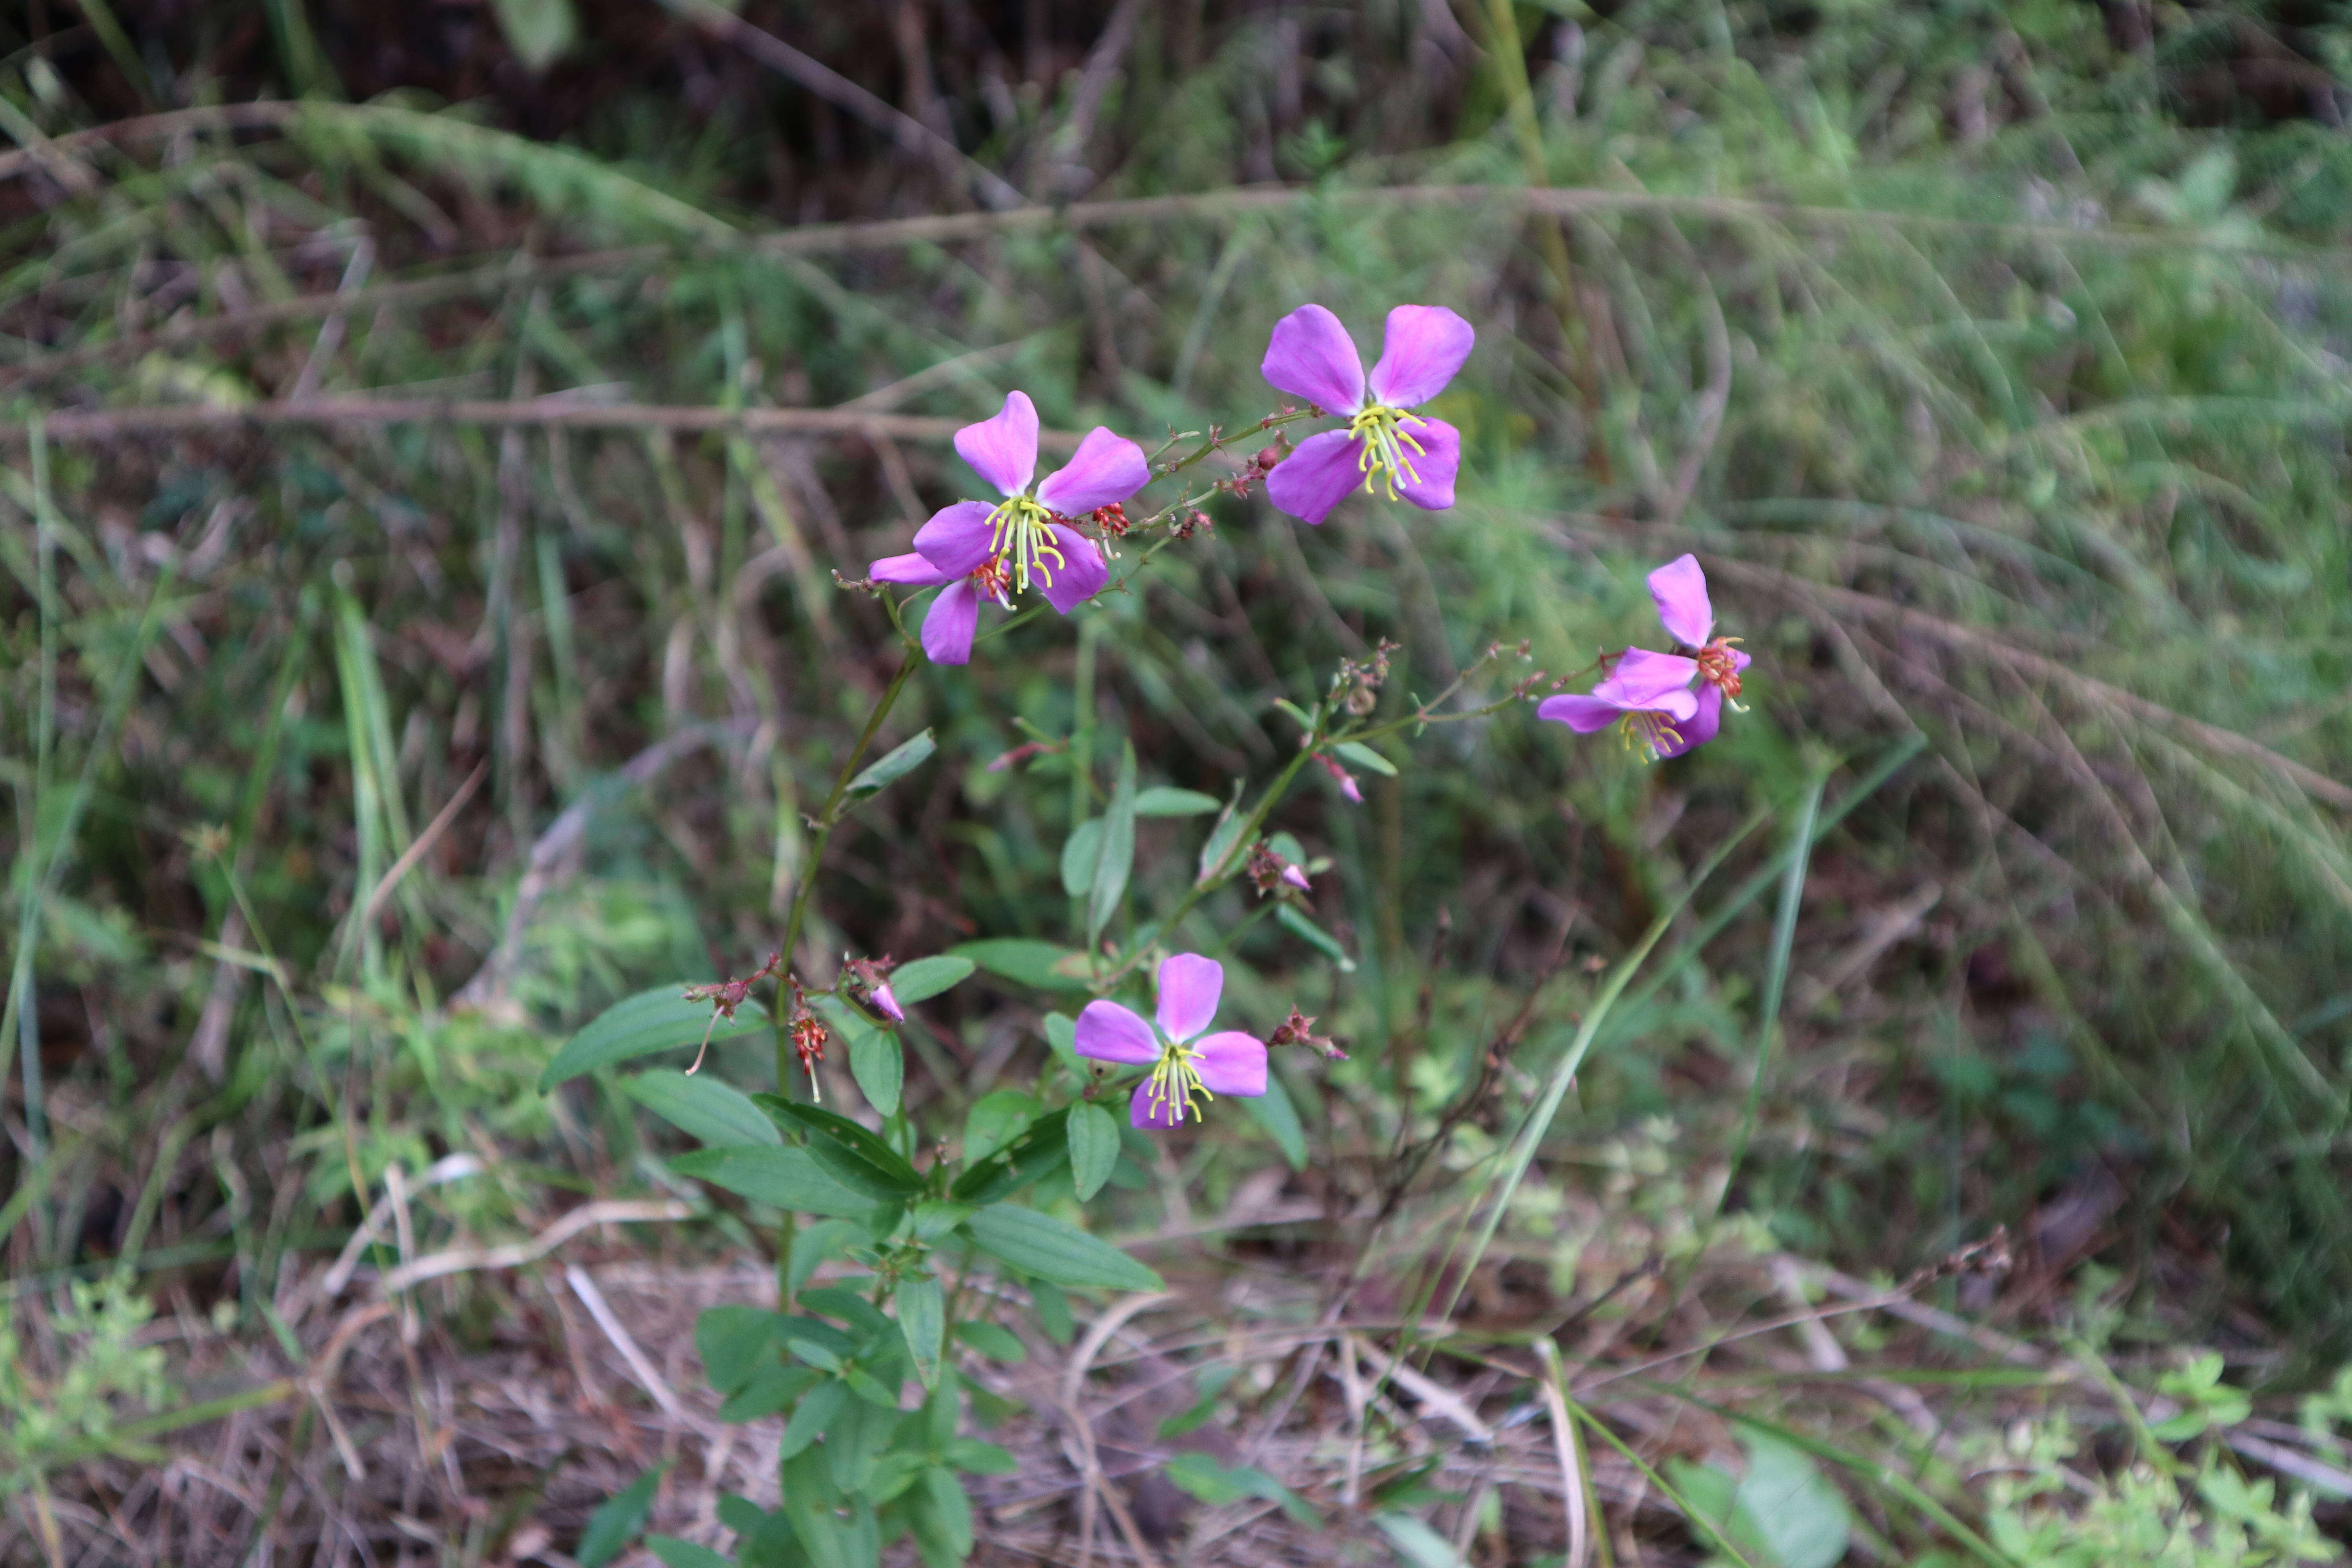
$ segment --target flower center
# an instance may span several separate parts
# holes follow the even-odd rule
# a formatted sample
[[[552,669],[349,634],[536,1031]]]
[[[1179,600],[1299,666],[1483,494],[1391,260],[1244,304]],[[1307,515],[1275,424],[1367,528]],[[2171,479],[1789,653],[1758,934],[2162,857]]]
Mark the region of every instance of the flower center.
[[[1167,1043],[1147,1082],[1146,1104],[1165,1110],[1167,1120],[1181,1124],[1188,1112],[1205,1121],[1204,1113],[1194,1101],[1194,1095],[1213,1100],[1194,1065],[1201,1054],[1180,1044]]]
[[[1694,655],[1700,679],[1721,689],[1727,702],[1738,711],[1746,711],[1736,702],[1741,691],[1741,678],[1732,652],[1732,646],[1743,639],[1717,637]]]
[[[968,575],[982,597],[992,600],[1009,608],[1008,597],[1012,588],[1012,573],[1003,556],[992,555]]]
[[[1047,529],[1054,514],[1030,495],[1012,497],[994,509],[988,518],[992,531],[991,550],[993,556],[1009,559],[1018,589],[1026,592],[1033,570],[1045,586],[1052,583],[1052,571],[1045,563],[1049,556],[1055,568],[1066,567],[1068,563]]]
[[[1376,403],[1368,405],[1351,417],[1348,434],[1359,443],[1359,468],[1365,476],[1364,489],[1370,494],[1385,476],[1386,494],[1391,500],[1399,499],[1396,487],[1400,473],[1407,483],[1419,484],[1419,476],[1405,450],[1415,456],[1426,457],[1426,449],[1402,428],[1407,425],[1426,425],[1423,420],[1392,405]]]
[[[1638,742],[1644,754],[1644,762],[1656,762],[1678,738],[1669,716],[1654,710],[1626,712],[1621,726],[1624,732],[1624,745],[1630,749]]]

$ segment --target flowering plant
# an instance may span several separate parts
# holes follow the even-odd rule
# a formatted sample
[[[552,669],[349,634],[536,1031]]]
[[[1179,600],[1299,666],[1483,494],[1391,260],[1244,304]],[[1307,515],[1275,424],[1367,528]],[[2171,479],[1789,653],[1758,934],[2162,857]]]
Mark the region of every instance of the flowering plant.
[[[988,1305],[942,1284],[984,1260],[1044,1317],[1066,1312],[1066,1290],[1157,1289],[1156,1272],[1073,1221],[1124,1163],[1235,1100],[1297,1141],[1298,1120],[1271,1052],[1296,1045],[1303,1069],[1349,1055],[1294,1005],[1269,1028],[1214,1027],[1227,986],[1220,952],[1261,915],[1347,966],[1345,948],[1311,918],[1318,862],[1267,820],[1310,763],[1351,803],[1398,770],[1388,745],[1434,726],[1488,718],[1538,694],[1538,671],[1483,703],[1456,702],[1465,682],[1506,654],[1496,644],[1442,690],[1380,719],[1394,644],[1339,663],[1318,700],[1276,705],[1297,728],[1295,750],[1249,805],[1141,784],[1131,745],[1107,792],[1066,741],[1039,735],[992,766],[1072,765],[1081,800],[1100,796],[1102,815],[1073,825],[1061,866],[1074,908],[1069,946],[1025,937],[979,941],[916,959],[814,953],[805,939],[830,836],[847,812],[924,763],[934,748],[928,731],[869,763],[867,756],[918,668],[970,663],[983,600],[1009,608],[1033,588],[1065,618],[1130,584],[1163,549],[1205,534],[1213,496],[1245,497],[1261,479],[1275,508],[1314,525],[1353,492],[1438,512],[1453,505],[1462,458],[1459,432],[1423,411],[1467,362],[1476,334],[1444,307],[1400,305],[1390,312],[1382,354],[1368,375],[1337,316],[1307,304],[1276,323],[1264,361],[1267,380],[1310,406],[1282,408],[1241,431],[1175,434],[1155,453],[1102,426],[1076,440],[1067,464],[1037,480],[1042,435],[1035,405],[1016,389],[994,416],[955,432],[955,450],[997,497],[945,505],[914,534],[911,552],[874,561],[857,586],[878,595],[900,637],[901,658],[817,812],[781,939],[767,963],[746,978],[646,992],[603,1016],[558,1053],[545,1083],[651,1052],[698,1044],[692,1067],[636,1074],[629,1092],[705,1144],[670,1166],[780,1212],[781,1311],[727,1306],[704,1314],[697,1339],[729,1420],[791,1411],[782,1447],[783,1505],[736,1528],[793,1543],[813,1562],[874,1562],[882,1543],[911,1532],[927,1563],[956,1563],[972,1549],[972,1521],[958,1473],[1009,1465],[1002,1450],[958,1435],[961,1397],[955,1357],[959,1315]],[[1652,758],[1677,756],[1714,736],[1749,659],[1716,630],[1703,571],[1687,554],[1650,575],[1661,620],[1682,651],[1604,655],[1592,689],[1542,698],[1537,714],[1586,733],[1616,724]],[[999,1090],[975,1103],[959,1139],[917,1123],[904,1099],[904,1039],[924,1037],[923,1005],[984,968],[1012,985],[1087,995],[1076,1016],[1049,1013],[1044,1031],[1058,1057],[1031,1092]],[[1139,816],[1217,813],[1182,889],[1148,914],[1129,910]],[[746,1093],[699,1069],[709,1045],[764,1026],[774,1030],[774,1092]],[[1255,908],[1204,952],[1189,951],[1218,890],[1244,881],[1256,890]],[[1235,474],[1187,491],[1179,476],[1252,437],[1267,437]],[[1347,421],[1288,447],[1285,427],[1329,414]],[[1175,481],[1176,494],[1130,518],[1127,507],[1152,485]],[[901,1411],[908,1379],[922,1389],[920,1415]],[[1126,1131],[1109,1107],[1125,1097]]]

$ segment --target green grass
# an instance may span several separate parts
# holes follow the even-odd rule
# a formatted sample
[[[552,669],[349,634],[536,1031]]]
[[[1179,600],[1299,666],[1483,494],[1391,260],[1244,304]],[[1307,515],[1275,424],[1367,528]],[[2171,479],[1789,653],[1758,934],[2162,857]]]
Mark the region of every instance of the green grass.
[[[889,412],[961,422],[1022,385],[1052,429],[1198,430],[1272,409],[1255,366],[1275,318],[1316,299],[1369,339],[1392,302],[1446,301],[1479,325],[1480,351],[1438,409],[1466,435],[1461,504],[1441,516],[1355,505],[1310,531],[1247,500],[1071,632],[1050,616],[989,641],[969,671],[919,669],[881,745],[931,727],[940,757],[833,836],[809,933],[822,950],[928,953],[974,935],[1063,934],[1062,842],[1130,742],[1141,780],[1214,794],[1280,765],[1292,734],[1272,710],[1383,637],[1403,644],[1391,693],[1434,690],[1498,639],[1559,674],[1653,630],[1641,573],[1694,548],[1757,666],[1724,740],[1664,768],[1513,717],[1420,739],[1360,810],[1308,789],[1272,823],[1333,864],[1316,907],[1351,969],[1269,920],[1234,941],[1233,1005],[1268,1026],[1295,1001],[1349,1044],[1351,1061],[1294,1083],[1320,1181],[1354,1192],[1418,1171],[1404,1213],[1431,1248],[1496,1189],[1573,1181],[1670,1121],[1658,1196],[1684,1248],[1719,1205],[1735,1237],[1898,1278],[2007,1223],[2024,1261],[2004,1310],[2024,1332],[2113,1312],[2120,1344],[2258,1343],[2266,1392],[2320,1384],[2352,1351],[2352,1215],[2343,1144],[2352,1079],[2352,486],[2342,137],[2210,89],[2235,11],[2170,14],[2145,52],[2114,44],[2092,5],[1994,8],[1630,5],[1610,16],[1465,5],[1449,30],[1399,6],[1317,16],[1150,5],[1090,130],[1070,132],[1076,74],[1027,84],[1008,118],[935,37],[958,143],[1039,198],[1197,200],[996,226],[921,159],[706,41],[732,90],[698,121],[671,67],[631,63],[645,23],[585,8],[588,44],[526,102],[336,101],[373,71],[348,37],[289,4],[243,46],[87,8],[92,44],[60,58],[0,37],[8,134],[60,140],[1,165],[0,697],[10,981],[0,1026],[9,1289],[127,1259],[266,1343],[280,1258],[339,1246],[392,1168],[495,1148],[507,1173],[418,1197],[435,1237],[509,1236],[557,1190],[667,1183],[625,1099],[533,1091],[555,1041],[641,985],[749,971],[776,942],[814,849],[807,828],[892,668],[877,605],[837,589],[970,480],[940,441],[402,423],[72,435],[72,412],[326,396],[593,399],[679,407],[832,407],[919,375]],[[975,1067],[1030,1016],[1003,996],[943,1005],[908,1101],[940,1128],[961,1127]],[[512,964],[450,1006],[500,942],[537,835],[584,801],[586,829],[548,864]],[[1203,1213],[1277,1152],[1240,1118],[1182,1164]],[[1512,1106],[1553,1085],[1540,1121],[1449,1108],[1537,987],[1503,1066]],[[1188,885],[1196,837],[1144,823],[1134,907]],[[2037,1227],[2105,1170],[2124,1201],[2064,1252],[2036,1253]],[[781,10],[765,22],[853,73],[896,47]],[[1563,1260],[1525,1201],[1484,1210],[1499,1259]],[[617,770],[696,724],[715,737],[640,788]],[[2244,15],[2330,72],[2348,35]],[[1693,895],[1699,867],[1757,811],[1780,821]],[[1249,913],[1238,893],[1205,901],[1187,934],[1212,942]],[[1055,46],[1078,74],[1097,24],[1054,11]],[[715,1058],[746,1089],[773,1081],[757,1039]],[[1068,758],[987,766],[1034,736],[1076,738]],[[1657,948],[1620,994],[1601,978],[1658,923]],[[320,89],[301,108],[185,111]],[[858,220],[965,215],[919,236]],[[183,120],[78,136],[149,108]]]

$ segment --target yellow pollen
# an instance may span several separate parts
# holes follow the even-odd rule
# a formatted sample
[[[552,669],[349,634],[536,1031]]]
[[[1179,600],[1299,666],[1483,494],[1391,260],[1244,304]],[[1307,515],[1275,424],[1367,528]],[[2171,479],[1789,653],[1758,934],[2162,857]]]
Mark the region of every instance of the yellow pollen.
[[[1396,486],[1400,473],[1407,483],[1419,484],[1420,478],[1405,450],[1424,458],[1427,450],[1402,427],[1407,425],[1425,425],[1425,421],[1394,406],[1376,403],[1368,405],[1351,417],[1348,432],[1359,444],[1359,470],[1364,474],[1364,489],[1369,495],[1384,477],[1388,500],[1399,500]]]
[[[1623,744],[1630,750],[1638,741],[1645,762],[1654,762],[1660,759],[1675,738],[1671,721],[1664,713],[1650,710],[1627,712],[1622,721]]]
[[[1168,1120],[1181,1124],[1188,1111],[1194,1117],[1206,1120],[1201,1107],[1194,1103],[1194,1096],[1213,1100],[1194,1065],[1201,1053],[1171,1043],[1163,1047],[1162,1054],[1148,1079],[1146,1104],[1168,1110]]]
[[[1019,591],[1027,591],[1033,569],[1042,584],[1050,587],[1053,573],[1045,563],[1049,556],[1055,568],[1066,567],[1066,559],[1047,529],[1054,513],[1027,494],[1007,499],[990,514],[992,555],[1010,560]]]

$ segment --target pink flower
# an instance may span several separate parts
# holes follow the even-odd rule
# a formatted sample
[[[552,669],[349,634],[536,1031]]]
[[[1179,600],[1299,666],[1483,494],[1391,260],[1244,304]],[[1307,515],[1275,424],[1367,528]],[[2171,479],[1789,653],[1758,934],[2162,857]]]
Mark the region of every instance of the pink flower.
[[[1011,595],[1036,584],[1058,613],[1066,615],[1106,585],[1109,572],[1098,548],[1070,525],[1070,520],[1126,500],[1150,480],[1149,462],[1139,447],[1099,426],[1085,436],[1069,464],[1035,484],[1038,418],[1028,395],[1014,390],[997,416],[959,430],[956,449],[977,472],[1006,499],[998,503],[961,500],[940,510],[916,533],[914,553],[877,560],[867,570],[873,580],[915,586],[946,585],[926,612],[921,632],[926,653],[937,664],[969,663],[980,602],[989,598],[1009,607]]]
[[[1538,708],[1538,718],[1562,722],[1579,733],[1591,733],[1622,722],[1627,746],[1638,742],[1651,761],[1677,755],[1698,742],[1685,740],[1679,727],[1696,719],[1699,702],[1688,689],[1697,668],[1695,659],[1631,648],[1618,658],[1613,672],[1586,695],[1559,695],[1545,700]]]
[[[1318,753],[1315,759],[1332,777],[1345,797],[1354,804],[1363,805],[1363,796],[1356,777],[1331,757]]]
[[[1685,553],[1649,574],[1648,584],[1663,626],[1689,652],[1699,683],[1695,716],[1675,725],[1681,742],[1675,755],[1712,740],[1719,731],[1722,710],[1727,701],[1738,711],[1742,672],[1751,662],[1750,657],[1731,646],[1740,639],[1716,637],[1711,603],[1703,571],[1694,554]]]
[[[1139,1129],[1168,1130],[1203,1111],[1194,1098],[1226,1094],[1252,1099],[1266,1091],[1267,1051],[1263,1042],[1241,1030],[1203,1035],[1213,1019],[1222,992],[1222,965],[1197,954],[1174,954],[1162,962],[1158,973],[1157,1028],[1123,1005],[1105,999],[1089,1003],[1076,1021],[1075,1044],[1078,1054],[1098,1060],[1152,1068],[1130,1097],[1130,1121]]]
[[[1460,434],[1445,422],[1407,412],[1438,395],[1465,363],[1475,341],[1471,324],[1447,308],[1408,305],[1395,307],[1388,315],[1382,355],[1367,378],[1354,344],[1336,315],[1320,305],[1308,304],[1276,323],[1261,368],[1275,387],[1350,419],[1347,427],[1309,437],[1267,475],[1267,496],[1281,510],[1318,525],[1351,489],[1384,488],[1387,495],[1434,511],[1452,506],[1460,456]]]

